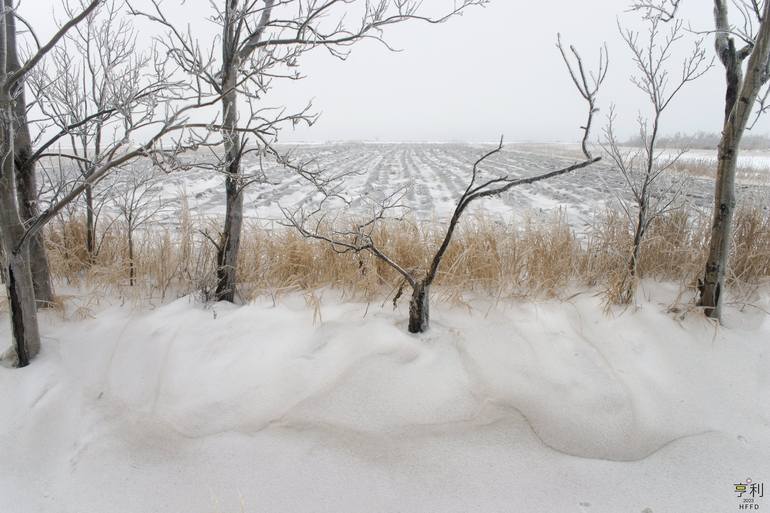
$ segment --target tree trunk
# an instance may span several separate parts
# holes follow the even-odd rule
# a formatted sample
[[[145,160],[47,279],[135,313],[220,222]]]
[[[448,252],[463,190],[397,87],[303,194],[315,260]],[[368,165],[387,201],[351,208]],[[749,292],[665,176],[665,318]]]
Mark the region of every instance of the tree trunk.
[[[239,163],[228,164],[226,183],[226,209],[225,220],[217,257],[217,280],[216,297],[217,301],[225,301],[234,302],[236,289],[236,272],[242,227],[243,213],[243,199],[239,171]]]
[[[226,213],[217,256],[217,277],[216,300],[234,302],[236,289],[236,269],[240,244],[243,215],[243,189],[240,170],[241,148],[241,139],[236,129],[238,121],[236,80],[237,76],[237,59],[227,51],[231,44],[225,44],[225,58],[223,88],[226,92],[222,98],[223,118],[223,139],[225,152],[226,190]],[[227,43],[234,36],[227,31],[232,29],[229,22],[225,29]]]
[[[420,281],[413,287],[413,291],[409,306],[409,324],[408,331],[411,333],[421,333],[426,331],[429,327],[429,285],[426,285],[425,281]]]
[[[710,232],[709,253],[700,289],[699,305],[704,307],[704,313],[710,318],[721,319],[721,293],[724,286],[724,279],[729,254],[733,215],[735,206],[735,176],[737,165],[738,147],[739,141],[735,140],[736,132],[727,129],[743,82],[742,63],[738,58],[734,43],[730,40],[722,58],[725,68],[726,91],[725,96],[725,125],[719,145],[712,226]]]
[[[90,185],[85,188],[86,216],[86,238],[87,252],[89,260],[89,265],[94,263],[96,258],[96,248],[95,221],[93,201],[93,189]]]
[[[628,279],[625,285],[620,298],[621,303],[626,304],[630,304],[635,296],[636,286],[638,275],[638,267],[642,241],[644,236],[645,229],[645,225],[647,221],[647,212],[646,203],[643,201],[640,206],[633,240],[631,256],[628,263]]]
[[[732,222],[736,203],[735,192],[735,175],[740,144],[761,87],[767,80],[767,64],[770,54],[770,2],[763,6],[762,20],[749,56],[745,79],[742,72],[742,60],[739,56],[730,33],[726,13],[727,6],[723,0],[714,2],[717,30],[717,53],[726,70],[726,95],[725,122],[718,151],[718,163],[713,218],[710,236],[709,252],[700,289],[699,305],[703,307],[706,315],[715,319],[721,319],[723,292],[733,227]]]
[[[89,265],[95,263],[97,255],[96,242],[96,215],[94,207],[94,199],[93,186],[89,184],[85,188],[86,211],[86,237],[87,251],[89,259]],[[103,125],[102,121],[97,121],[96,126],[93,159],[95,162],[101,154],[102,148],[102,135]],[[86,156],[88,152],[88,144],[84,141],[83,148],[83,152]],[[96,109],[100,110],[104,108],[103,102],[99,102]],[[93,169],[87,169],[85,174],[89,176]]]
[[[23,223],[39,215],[37,204],[38,193],[35,164],[29,160],[32,153],[32,144],[27,119],[27,108],[23,83],[12,84],[14,124],[14,160],[16,165],[15,176],[18,201],[18,211]],[[43,233],[39,232],[29,242],[29,260],[37,305],[44,306],[53,305],[54,294]],[[6,16],[7,71],[12,72],[20,68],[16,45],[15,17]],[[5,0],[6,9],[12,7],[13,0]]]
[[[29,252],[27,247],[16,248],[25,231],[19,212],[15,188],[15,163],[9,158],[0,162],[0,236],[3,246],[3,274],[9,306],[12,329],[13,345],[2,359],[22,368],[39,352],[40,346],[34,290],[29,262]],[[0,92],[0,151],[7,156],[13,154],[14,144],[14,122],[11,96],[8,90]]]
[[[717,176],[714,213],[710,235],[709,252],[704,275],[700,289],[701,294],[699,303],[704,309],[704,313],[709,317],[716,319],[721,319],[722,295],[732,236],[732,221],[736,203],[735,192],[735,175],[738,155],[736,142],[731,135],[732,131],[725,131],[719,147]]]
[[[129,284],[132,288],[135,284],[135,274],[134,253],[133,232],[133,228],[129,227],[128,232],[128,250],[129,272]]]
[[[3,265],[3,274],[10,311],[12,328],[13,346],[0,358],[13,366],[24,367],[40,352],[40,342],[33,284],[32,277],[28,263],[28,250],[23,250],[16,255],[10,253],[13,248],[6,244],[4,249],[5,255],[5,261]],[[2,238],[6,240],[7,235],[4,229]]]
[[[31,220],[39,214],[37,203],[37,188],[34,164],[28,161],[30,147],[28,142],[23,145],[21,151],[16,145],[16,183],[20,218],[25,222]],[[52,282],[43,233],[42,231],[30,238],[28,250],[29,254],[29,260],[35,295],[38,307],[52,306],[55,297]],[[25,125],[20,124],[26,134],[22,139],[29,141],[29,133]],[[21,138],[16,136],[17,142]]]

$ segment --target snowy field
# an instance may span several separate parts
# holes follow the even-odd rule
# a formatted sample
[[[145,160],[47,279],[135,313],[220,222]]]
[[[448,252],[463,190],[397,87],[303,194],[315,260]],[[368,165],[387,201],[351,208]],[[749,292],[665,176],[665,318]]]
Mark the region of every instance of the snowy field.
[[[166,304],[124,302],[98,294],[62,289],[67,309],[42,313],[43,351],[30,367],[20,370],[0,369],[0,513],[69,513],[406,512],[704,513],[740,511],[734,485],[750,479],[768,484],[760,511],[770,508],[770,291],[761,286],[750,305],[727,304],[726,323],[719,328],[695,311],[685,312],[692,299],[675,285],[644,282],[635,307],[603,313],[602,295],[592,289],[564,301],[498,301],[469,297],[462,307],[434,301],[430,332],[419,335],[406,334],[406,305],[361,304],[340,299],[338,291],[319,291],[322,301],[298,294],[241,306],[202,304],[188,296]],[[360,171],[349,180],[351,195],[358,199],[409,184],[406,201],[422,221],[447,216],[465,186],[470,166],[490,146],[459,144],[336,144],[298,146],[297,153],[337,172]],[[564,208],[575,225],[586,221],[623,191],[621,179],[606,163],[601,165],[480,203],[476,214],[506,218]],[[186,192],[194,217],[220,217],[224,211],[221,177],[201,169],[171,175],[155,188],[165,202],[160,222],[173,227],[180,211],[180,190]],[[299,179],[268,168],[273,185],[252,185],[246,195],[247,217],[267,221],[280,219],[279,205],[289,208],[313,205],[313,191]],[[562,167],[576,160],[573,146],[510,146],[489,165],[488,172],[523,176]],[[713,182],[696,177],[687,193],[693,204],[707,207]],[[767,199],[768,186],[740,184],[742,198]],[[8,315],[0,312],[0,342],[10,340]]]
[[[354,199],[350,213],[366,215],[368,203],[365,198],[387,195],[401,187],[409,188],[403,202],[411,208],[415,219],[427,221],[448,217],[467,184],[473,162],[496,145],[492,144],[392,143],[341,143],[284,147],[297,162],[313,162],[307,168],[311,170],[321,169],[332,174],[350,174],[344,183],[347,194]],[[513,189],[499,198],[491,198],[474,205],[472,209],[476,214],[506,220],[518,215],[532,213],[536,215],[558,208],[563,208],[572,224],[578,227],[590,222],[594,214],[607,206],[613,207],[619,197],[629,194],[622,178],[606,161],[594,166],[532,185]],[[252,176],[265,175],[270,183],[254,183],[247,188],[245,195],[245,214],[249,219],[269,222],[283,219],[280,206],[291,210],[303,207],[311,209],[317,204],[318,197],[306,180],[267,161],[260,163],[251,155],[246,160],[245,171]],[[221,218],[224,214],[223,176],[206,169],[194,169],[165,176],[157,192],[163,198],[164,208],[160,218],[163,223],[174,223],[179,219],[180,194],[185,193],[192,213],[196,218]],[[583,159],[575,145],[506,145],[502,152],[485,163],[482,169],[488,175],[526,176],[552,171]],[[770,154],[751,154],[742,164],[767,165],[751,183],[737,183],[741,200],[766,203],[770,193]],[[713,181],[707,178],[691,177],[685,197],[697,207],[710,208],[713,195]],[[717,158],[711,152],[695,151],[684,158],[700,161]],[[205,154],[193,158],[206,159]]]
[[[0,438],[2,511],[10,513],[431,512],[698,513],[739,511],[734,485],[750,478],[770,484],[770,318],[753,307],[741,312],[729,307],[726,326],[719,329],[695,313],[683,317],[666,311],[676,296],[676,287],[648,284],[638,309],[602,314],[601,299],[588,292],[567,302],[505,303],[470,302],[471,310],[437,304],[431,332],[417,336],[406,334],[405,311],[338,301],[329,291],[318,313],[300,296],[289,296],[276,306],[267,300],[246,306],[220,305],[205,307],[187,297],[153,309],[92,302],[87,317],[72,304],[65,320],[55,313],[44,314],[44,352],[25,370],[0,369]],[[0,339],[9,340],[7,316],[2,316]],[[769,293],[755,305],[770,311]]]
[[[739,167],[752,167],[760,169],[770,169],[770,152],[763,150],[741,150],[738,162]],[[690,150],[682,157],[686,160],[705,160],[716,163],[717,158],[716,151],[706,150]]]

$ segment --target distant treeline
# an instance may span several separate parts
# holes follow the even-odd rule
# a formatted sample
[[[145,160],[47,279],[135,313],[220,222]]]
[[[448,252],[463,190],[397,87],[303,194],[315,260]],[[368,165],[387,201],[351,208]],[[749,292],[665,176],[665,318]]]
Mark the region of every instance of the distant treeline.
[[[665,148],[671,148],[710,149],[716,149],[720,140],[720,134],[714,133],[699,132],[695,134],[687,134],[679,132],[671,136],[660,136],[657,142],[658,146]],[[741,144],[741,148],[747,150],[761,150],[770,149],[770,136],[759,134],[744,134]],[[626,144],[630,146],[637,146],[641,145],[641,138],[637,137],[629,140]]]

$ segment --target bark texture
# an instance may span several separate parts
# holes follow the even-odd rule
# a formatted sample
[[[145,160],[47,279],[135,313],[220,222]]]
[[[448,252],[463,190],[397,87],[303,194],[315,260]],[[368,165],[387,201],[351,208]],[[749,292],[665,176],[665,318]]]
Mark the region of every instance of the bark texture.
[[[3,267],[3,272],[10,309],[13,341],[12,346],[2,357],[2,361],[11,366],[24,367],[40,352],[40,342],[32,278],[28,263],[24,260],[28,257],[25,250],[18,254],[6,258]],[[9,248],[5,247],[6,255]]]
[[[14,129],[14,149],[15,177],[20,219],[25,223],[38,215],[38,192],[35,163],[30,160],[32,153],[32,143],[27,120],[27,107],[23,83],[12,84],[11,95],[13,101]],[[46,250],[42,233],[39,233],[30,239],[28,250],[37,306],[47,306],[53,304],[54,294]],[[6,33],[7,71],[12,72],[20,69],[16,40],[15,18],[11,15],[6,15]],[[7,9],[12,8],[13,0],[4,0]]]
[[[223,89],[225,93],[222,99],[223,137],[225,156],[224,162],[226,177],[225,189],[226,195],[226,212],[217,257],[217,276],[216,297],[218,301],[234,302],[236,290],[236,270],[240,245],[243,216],[243,201],[240,164],[241,158],[241,139],[237,130],[238,122],[238,104],[237,79],[239,59],[235,51],[236,44],[235,21],[238,4],[238,0],[228,0],[229,7],[224,28],[223,53]]]
[[[256,49],[269,22],[275,0],[265,0],[258,22],[249,36],[243,41],[243,27],[245,20],[240,0],[226,0],[225,20],[223,24],[222,51],[222,128],[225,157],[224,162],[226,202],[226,212],[217,255],[217,282],[215,296],[217,300],[233,302],[236,294],[237,277],[236,273],[243,221],[243,190],[245,185],[241,169],[243,142],[239,128],[238,101],[240,76],[244,73],[242,68]]]
[[[90,263],[94,262],[96,255],[95,217],[94,212],[94,202],[93,189],[91,186],[87,186],[85,191],[86,213],[86,240],[87,252],[89,256]]]
[[[416,283],[413,288],[413,292],[410,300],[409,309],[409,322],[408,331],[411,333],[421,333],[427,331],[430,323],[429,304],[429,284],[424,280]]]
[[[16,180],[19,212],[21,219],[25,223],[38,215],[37,199],[38,191],[36,180],[36,173],[34,163],[29,162],[28,158],[30,154],[29,133],[26,124],[19,124],[25,134],[20,138],[28,142],[21,142],[21,146],[15,146]],[[36,301],[39,308],[53,305],[55,296],[50,273],[50,269],[44,239],[44,234],[40,232],[30,238],[28,250]],[[17,145],[20,139],[17,134]]]
[[[128,241],[128,249],[129,271],[129,284],[132,288],[135,284],[135,278],[136,270],[135,272],[134,253],[133,228],[131,225],[131,221],[129,218]]]
[[[25,229],[19,214],[15,182],[15,165],[12,158],[5,158],[0,165],[0,236],[3,246],[3,275],[10,311],[13,341],[12,346],[2,359],[10,365],[24,367],[40,350],[35,298],[27,246],[17,247],[22,239]],[[13,155],[14,127],[12,100],[8,90],[0,92],[0,151],[5,155]]]
[[[19,205],[16,190],[16,166],[14,161],[15,117],[12,91],[14,84],[8,84],[8,70],[10,47],[15,44],[15,25],[9,10],[9,0],[5,0],[1,6],[0,21],[0,153],[3,157],[0,161],[0,240],[2,244],[2,269],[9,306],[12,329],[12,347],[3,355],[2,360],[12,365],[22,367],[28,365],[30,360],[38,353],[40,346],[35,299],[27,245],[21,243],[25,230],[19,211]]]
[[[749,53],[747,49],[738,50],[730,34],[725,0],[715,0],[716,42],[717,54],[725,68],[727,86],[726,91],[725,122],[718,150],[718,162],[714,209],[710,235],[709,252],[701,285],[699,305],[703,307],[706,315],[716,319],[721,319],[723,293],[733,227],[733,217],[736,203],[735,188],[735,176],[740,144],[761,87],[768,80],[768,60],[770,50],[770,2],[765,4],[759,31]],[[747,55],[749,59],[745,79],[742,75],[742,63]]]

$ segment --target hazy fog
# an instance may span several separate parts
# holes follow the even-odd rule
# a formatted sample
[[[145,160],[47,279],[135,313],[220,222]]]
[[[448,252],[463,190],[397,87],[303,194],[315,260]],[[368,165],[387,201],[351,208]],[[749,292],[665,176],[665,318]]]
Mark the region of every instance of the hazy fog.
[[[404,50],[395,54],[372,40],[360,43],[344,63],[319,50],[306,55],[300,64],[307,78],[299,82],[276,82],[265,104],[299,106],[311,99],[322,117],[313,128],[287,129],[281,134],[284,141],[359,139],[376,140],[449,140],[490,141],[504,134],[507,140],[560,141],[576,140],[585,115],[585,105],[572,86],[554,44],[557,32],[580,49],[587,62],[594,66],[602,40],[608,42],[611,58],[610,73],[599,100],[604,114],[611,102],[616,103],[622,133],[631,136],[638,113],[647,113],[642,94],[629,81],[632,65],[629,52],[620,39],[617,24],[638,25],[638,15],[623,12],[629,3],[617,0],[554,0],[548,1],[492,0],[487,8],[470,9],[465,15],[438,27],[413,22],[386,30],[385,37],[392,45]],[[722,69],[718,63],[703,79],[687,88],[664,118],[664,132],[720,131],[723,87]],[[38,29],[41,37],[50,34],[58,0],[22,0],[21,13]],[[211,11],[209,0],[164,0],[166,12],[182,21],[205,17]],[[686,0],[682,13],[697,31],[712,29],[711,2],[704,0]],[[217,30],[212,24],[195,24],[195,33],[208,43]],[[424,0],[429,7],[451,5],[453,0]],[[154,32],[142,24],[142,35],[149,39]],[[709,37],[706,43],[710,57],[713,53],[713,40]],[[769,125],[764,121],[754,131],[766,132]],[[678,62],[669,63],[673,74],[679,74]],[[133,5],[142,6],[146,0],[135,0]]]

